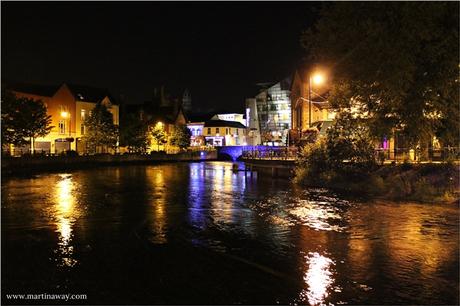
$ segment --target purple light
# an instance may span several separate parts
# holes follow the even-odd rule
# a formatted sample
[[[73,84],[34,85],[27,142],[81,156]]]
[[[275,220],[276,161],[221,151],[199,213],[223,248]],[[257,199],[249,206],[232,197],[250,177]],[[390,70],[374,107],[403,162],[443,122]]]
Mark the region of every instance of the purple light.
[[[385,138],[387,137],[384,137],[383,144],[383,149],[388,149],[389,147],[389,141]]]

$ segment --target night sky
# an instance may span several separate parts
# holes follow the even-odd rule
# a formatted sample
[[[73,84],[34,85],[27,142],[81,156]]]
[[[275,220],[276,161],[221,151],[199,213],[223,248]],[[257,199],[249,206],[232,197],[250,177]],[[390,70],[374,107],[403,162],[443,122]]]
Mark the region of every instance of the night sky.
[[[315,22],[320,4],[312,2],[202,2],[198,3],[182,2],[120,2],[104,3],[2,2],[2,80],[29,82],[41,84],[56,84],[68,82],[107,88],[117,97],[122,93],[129,103],[140,103],[151,98],[155,86],[164,84],[177,88],[186,87],[190,89],[195,110],[223,109],[242,112],[245,98],[256,95],[254,83],[277,81],[291,74],[306,54],[299,42],[301,32]]]

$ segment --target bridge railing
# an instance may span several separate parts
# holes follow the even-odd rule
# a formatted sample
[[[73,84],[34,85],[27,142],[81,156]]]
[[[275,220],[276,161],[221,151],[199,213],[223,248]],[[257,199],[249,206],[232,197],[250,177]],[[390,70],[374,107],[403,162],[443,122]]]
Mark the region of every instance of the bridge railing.
[[[295,147],[287,148],[289,147],[271,147],[269,148],[265,148],[261,149],[259,148],[255,149],[243,150],[242,153],[242,159],[252,159],[275,160],[297,160],[298,149]]]

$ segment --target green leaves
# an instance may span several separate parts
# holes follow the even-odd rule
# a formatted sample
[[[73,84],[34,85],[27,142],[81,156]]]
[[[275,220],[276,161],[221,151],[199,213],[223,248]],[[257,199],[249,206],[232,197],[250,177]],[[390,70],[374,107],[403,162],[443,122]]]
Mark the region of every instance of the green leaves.
[[[306,32],[301,39],[313,60],[329,68],[333,75],[330,102],[338,111],[356,104],[364,105],[368,112],[370,132],[375,137],[391,134],[394,127],[404,134],[412,144],[427,140],[434,135],[438,135],[444,143],[448,144],[459,137],[460,121],[452,118],[459,115],[458,108],[459,95],[458,86],[459,62],[459,2],[377,2],[355,3],[337,2],[323,11],[322,17],[313,30]]]
[[[82,138],[87,144],[91,152],[97,152],[99,146],[103,150],[107,148],[115,148],[117,145],[119,133],[118,126],[113,123],[113,117],[112,113],[108,110],[106,106],[101,103],[97,103],[95,107],[90,114],[86,119],[84,123],[86,128],[86,134]]]
[[[172,145],[177,146],[182,149],[184,149],[190,146],[191,137],[191,133],[187,126],[183,125],[176,125],[173,130],[171,136],[170,141]]]
[[[124,119],[120,131],[120,142],[122,146],[127,146],[130,152],[146,152],[148,145],[148,141],[147,124],[143,121],[139,119],[136,115],[132,114],[128,114]]]
[[[157,124],[151,128],[150,133],[152,137],[155,141],[158,147],[167,143],[167,136],[162,124]]]
[[[5,91],[2,95],[1,108],[2,144],[8,144],[21,145],[28,142],[28,140],[48,135],[52,128],[51,123],[51,116],[47,114],[47,110],[45,105],[42,101],[25,98],[19,98],[9,91]]]

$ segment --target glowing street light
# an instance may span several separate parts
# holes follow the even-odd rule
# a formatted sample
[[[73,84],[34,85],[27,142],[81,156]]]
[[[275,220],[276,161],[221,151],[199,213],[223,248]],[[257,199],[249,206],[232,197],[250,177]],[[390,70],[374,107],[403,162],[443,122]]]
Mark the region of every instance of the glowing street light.
[[[325,79],[324,75],[319,72],[314,72],[316,73],[310,74],[309,79],[309,90],[308,94],[309,106],[309,128],[311,128],[312,119],[311,110],[312,103],[311,98],[311,94],[312,80],[315,85],[322,85],[320,84],[324,83]]]
[[[323,83],[324,83],[324,76],[321,74],[318,73],[314,75],[313,76],[312,78],[315,85],[319,85]]]
[[[71,119],[70,112],[66,111],[61,111],[60,115],[61,115],[62,118],[69,119],[69,139],[71,136]],[[70,149],[70,142],[69,144],[69,151]]]

